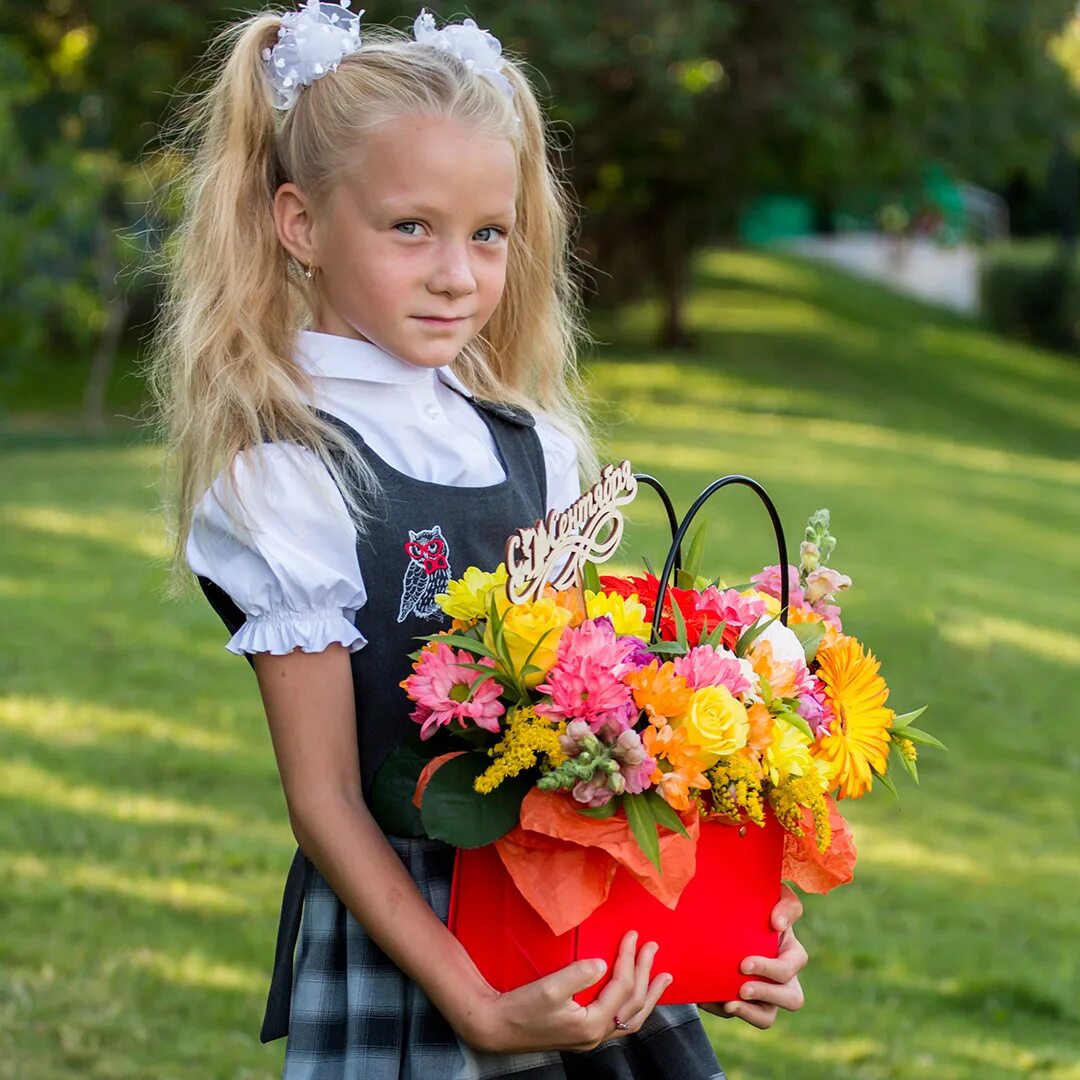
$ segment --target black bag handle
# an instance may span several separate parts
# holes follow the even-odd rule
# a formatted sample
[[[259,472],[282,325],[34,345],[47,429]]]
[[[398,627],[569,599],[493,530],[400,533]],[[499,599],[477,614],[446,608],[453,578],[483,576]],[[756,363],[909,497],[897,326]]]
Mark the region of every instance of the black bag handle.
[[[715,480],[700,494],[673,533],[672,545],[660,577],[652,627],[653,638],[658,640],[668,582],[673,570],[681,564],[681,544],[696,515],[715,492],[726,486],[737,484],[749,487],[758,495],[768,511],[774,528],[781,571],[781,606],[780,621],[786,627],[788,623],[789,581],[786,543],[781,522],[774,504],[765,489],[756,481],[744,475],[732,474]],[[670,500],[658,483],[650,477],[645,482],[651,482],[661,493],[669,512],[669,518],[674,524],[674,514]]]
[[[676,514],[671,498],[661,483],[653,475],[642,473],[635,473],[634,478],[638,483],[642,483],[653,488],[661,498],[667,515],[675,556],[674,568],[676,573],[682,568],[681,544],[675,542],[678,525]]]

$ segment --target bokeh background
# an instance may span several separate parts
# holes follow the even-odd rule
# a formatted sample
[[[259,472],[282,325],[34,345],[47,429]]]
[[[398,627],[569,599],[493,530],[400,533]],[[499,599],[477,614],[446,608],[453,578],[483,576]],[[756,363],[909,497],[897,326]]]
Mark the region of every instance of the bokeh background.
[[[1080,24],[1072,0],[713,0],[491,3],[479,10],[436,8],[441,18],[470,13],[535,65],[584,217],[580,240],[595,347],[584,362],[610,455],[661,476],[682,508],[717,474],[749,472],[772,492],[795,545],[810,512],[827,505],[839,543],[833,563],[856,582],[845,598],[845,626],[878,652],[898,712],[930,704],[922,722],[951,748],[921,755],[921,787],[900,783],[901,807],[883,790],[849,808],[861,854],[855,883],[826,898],[809,898],[800,933],[811,953],[805,1010],[765,1033],[710,1017],[707,1025],[731,1078],[1080,1078],[1078,683],[1080,672],[1080,286],[1076,249],[1080,193]],[[0,6],[0,1078],[262,1078],[277,1075],[283,1046],[256,1042],[291,838],[255,685],[202,600],[165,601],[159,467],[139,364],[157,301],[171,205],[150,198],[178,168],[159,133],[215,27],[250,8],[208,1],[44,0]],[[710,565],[740,582],[773,558],[769,522],[748,491],[728,490],[710,508]],[[664,554],[660,511],[644,494],[635,508],[626,552]],[[370,18],[408,25],[416,9],[384,2]]]

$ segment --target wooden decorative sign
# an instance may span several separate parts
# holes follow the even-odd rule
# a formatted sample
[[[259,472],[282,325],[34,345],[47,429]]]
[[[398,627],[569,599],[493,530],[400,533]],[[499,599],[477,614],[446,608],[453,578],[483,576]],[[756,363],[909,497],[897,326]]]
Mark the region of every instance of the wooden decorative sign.
[[[513,604],[525,603],[538,597],[548,582],[557,590],[580,583],[585,562],[600,563],[610,559],[619,546],[625,521],[620,508],[634,499],[638,485],[629,459],[616,465],[610,464],[603,467],[599,481],[563,512],[550,511],[543,521],[538,520],[534,526],[520,528],[510,535],[506,544],[505,563],[508,573],[507,596]],[[549,582],[549,575],[564,557],[566,561]],[[601,541],[600,535],[608,525],[611,529]]]

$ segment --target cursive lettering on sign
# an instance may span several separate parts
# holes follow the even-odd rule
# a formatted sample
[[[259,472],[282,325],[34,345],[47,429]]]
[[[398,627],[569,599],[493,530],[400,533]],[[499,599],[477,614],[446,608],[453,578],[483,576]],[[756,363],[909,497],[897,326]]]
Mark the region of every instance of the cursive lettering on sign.
[[[625,460],[617,465],[609,464],[603,467],[599,481],[563,512],[550,511],[544,520],[517,530],[508,537],[505,552],[505,564],[508,572],[507,595],[512,603],[524,603],[539,597],[556,565],[565,557],[566,561],[549,583],[559,590],[579,582],[585,561],[598,563],[608,560],[619,547],[625,522],[620,507],[632,501],[636,494],[637,484],[630,461]],[[610,530],[602,540],[599,535],[610,525]]]

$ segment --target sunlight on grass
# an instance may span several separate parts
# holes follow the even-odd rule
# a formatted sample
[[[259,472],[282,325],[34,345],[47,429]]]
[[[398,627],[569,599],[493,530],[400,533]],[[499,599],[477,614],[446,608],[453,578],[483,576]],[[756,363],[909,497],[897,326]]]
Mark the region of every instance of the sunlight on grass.
[[[280,844],[283,832],[188,799],[172,799],[87,784],[73,784],[28,761],[0,761],[0,790],[6,799],[18,799],[27,803],[120,821],[150,824],[169,823],[206,827],[227,835],[240,835],[252,839],[261,839],[271,845]]]
[[[89,745],[104,740],[117,740],[132,737],[198,750],[224,754],[242,752],[246,746],[237,738],[225,733],[195,726],[188,720],[171,720],[152,712],[101,706],[62,698],[9,696],[0,698],[0,726],[47,738],[52,745]]]
[[[161,951],[144,948],[131,953],[124,957],[131,966],[152,974],[168,982],[194,988],[256,992],[263,990],[266,984],[266,971],[224,964],[197,952],[190,952],[178,957]]]
[[[40,507],[28,505],[7,504],[0,511],[0,526],[9,529],[22,529],[48,536],[103,540],[122,547],[144,558],[159,559],[168,555],[159,520],[145,515],[115,511],[107,514],[80,513],[56,507]]]
[[[901,835],[897,835],[895,827],[887,829],[872,829],[863,822],[858,831],[859,861],[862,866],[886,865],[907,872],[929,872],[967,880],[974,883],[987,884],[996,876],[971,856],[946,851]],[[906,799],[917,798],[915,793],[906,793]]]
[[[1080,666],[1080,636],[1058,629],[1030,624],[1015,618],[1007,619],[991,614],[969,610],[966,614],[956,613],[961,616],[940,627],[942,638],[962,646],[979,649],[992,645],[1002,645],[1039,657],[1049,657],[1069,665]]]

